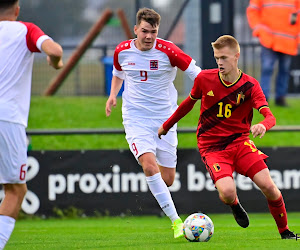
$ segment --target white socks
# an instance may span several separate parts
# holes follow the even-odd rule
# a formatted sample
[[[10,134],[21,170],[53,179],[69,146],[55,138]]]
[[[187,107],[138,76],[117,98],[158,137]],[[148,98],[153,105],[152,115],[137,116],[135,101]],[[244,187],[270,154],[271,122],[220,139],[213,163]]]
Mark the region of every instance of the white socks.
[[[0,249],[3,249],[8,241],[13,230],[15,225],[15,219],[11,217],[3,215],[0,215]]]
[[[148,184],[149,188],[153,195],[155,197],[164,213],[171,219],[172,223],[177,219],[179,218],[169,190],[167,186],[163,180],[161,176],[161,173],[158,173],[152,176],[146,177],[146,180]]]

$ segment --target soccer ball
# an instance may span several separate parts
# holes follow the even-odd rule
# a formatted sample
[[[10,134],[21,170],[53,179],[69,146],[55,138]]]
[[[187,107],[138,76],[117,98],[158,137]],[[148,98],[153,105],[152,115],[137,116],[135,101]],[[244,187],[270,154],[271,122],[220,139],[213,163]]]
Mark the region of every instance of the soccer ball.
[[[212,221],[206,214],[200,213],[196,213],[189,215],[184,222],[183,230],[185,238],[189,241],[194,242],[208,242],[213,235],[214,231],[214,226]]]

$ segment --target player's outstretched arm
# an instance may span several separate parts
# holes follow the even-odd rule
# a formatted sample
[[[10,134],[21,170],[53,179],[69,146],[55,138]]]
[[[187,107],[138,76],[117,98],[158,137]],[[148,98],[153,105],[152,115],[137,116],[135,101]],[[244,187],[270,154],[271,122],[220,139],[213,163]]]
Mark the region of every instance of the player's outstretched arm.
[[[110,95],[106,103],[106,107],[105,109],[107,118],[109,116],[110,116],[112,109],[112,107],[116,107],[117,103],[117,96],[122,86],[123,82],[123,80],[115,76],[113,76],[111,84],[111,90]]]
[[[42,44],[42,49],[47,55],[47,60],[49,65],[56,69],[59,69],[63,67],[63,63],[62,59],[63,51],[62,47],[57,43],[50,39],[46,39]]]
[[[158,137],[161,138],[161,135],[166,135],[170,128],[182,118],[191,111],[194,106],[197,100],[191,99],[191,97],[189,96],[181,103],[177,109],[169,119],[159,128],[158,133]]]

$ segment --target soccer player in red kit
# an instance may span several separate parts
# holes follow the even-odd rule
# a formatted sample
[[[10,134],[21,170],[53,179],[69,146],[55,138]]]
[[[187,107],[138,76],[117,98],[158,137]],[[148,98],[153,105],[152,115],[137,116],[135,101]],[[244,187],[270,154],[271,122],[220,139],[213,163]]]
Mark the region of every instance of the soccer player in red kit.
[[[185,99],[174,113],[158,130],[158,136],[167,134],[170,128],[189,112],[197,101],[201,100],[200,116],[197,131],[198,148],[202,158],[218,191],[221,201],[230,206],[235,219],[240,226],[244,228],[248,227],[249,223],[248,215],[239,202],[235,185],[232,175],[234,171],[248,177],[261,189],[267,200],[270,211],[275,220],[282,239],[295,239],[300,238],[288,229],[287,214],[283,198],[281,193],[271,178],[268,168],[264,161],[268,156],[256,148],[254,144],[249,137],[250,130],[254,137],[258,136],[263,137],[267,130],[275,125],[276,120],[269,108],[265,97],[257,80],[238,69],[238,61],[240,54],[240,46],[235,38],[226,34],[218,38],[212,45],[218,68],[201,71],[196,78],[189,97]],[[263,121],[252,126],[253,108],[257,109],[264,117]]]

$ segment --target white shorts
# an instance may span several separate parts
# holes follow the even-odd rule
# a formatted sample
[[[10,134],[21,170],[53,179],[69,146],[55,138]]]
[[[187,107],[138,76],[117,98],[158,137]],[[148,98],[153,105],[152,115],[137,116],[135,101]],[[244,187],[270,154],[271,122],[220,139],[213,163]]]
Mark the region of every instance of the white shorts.
[[[131,151],[139,163],[138,158],[143,154],[149,152],[153,153],[156,157],[157,163],[161,166],[171,168],[175,168],[177,163],[177,147],[178,143],[177,136],[176,127],[171,129],[168,134],[159,139],[158,134],[158,128],[162,125],[164,121],[160,120],[139,119],[139,120],[124,123],[125,132],[126,134],[126,139],[129,145]]]
[[[26,134],[24,125],[4,121],[0,121],[0,184],[9,184],[24,183],[26,182],[27,164],[27,155]]]

